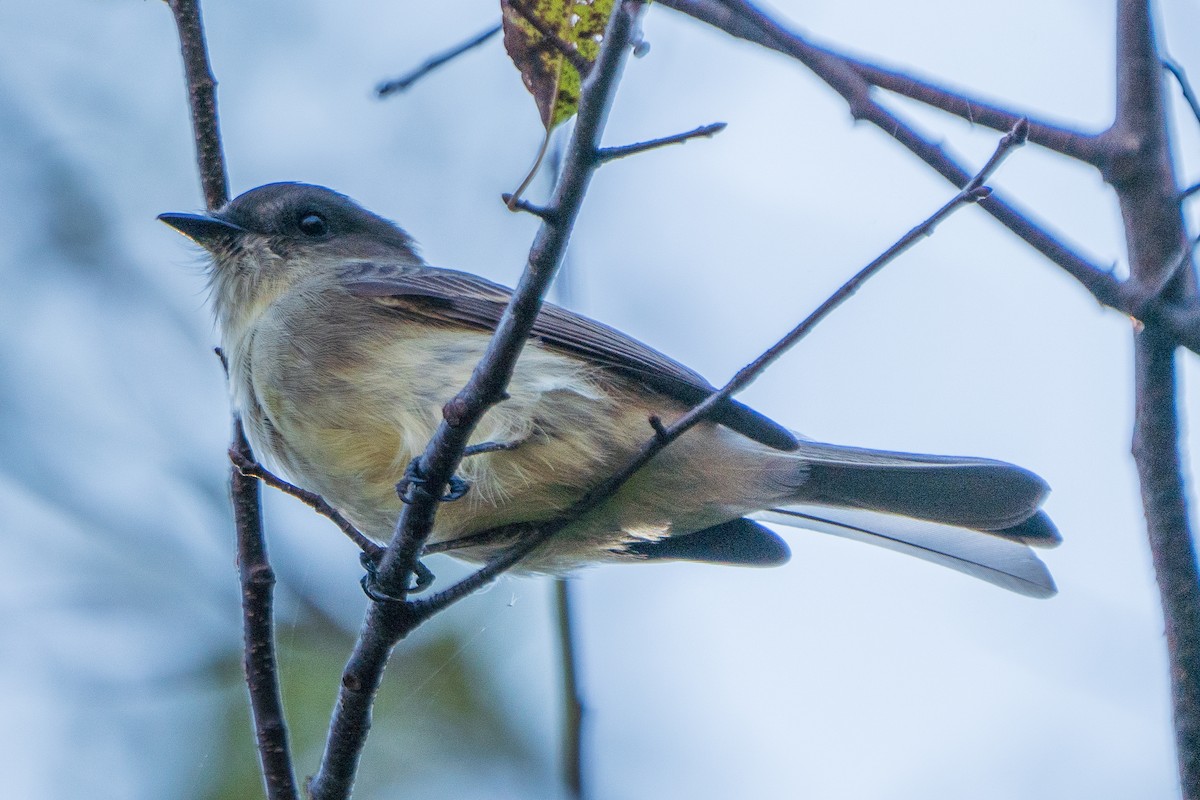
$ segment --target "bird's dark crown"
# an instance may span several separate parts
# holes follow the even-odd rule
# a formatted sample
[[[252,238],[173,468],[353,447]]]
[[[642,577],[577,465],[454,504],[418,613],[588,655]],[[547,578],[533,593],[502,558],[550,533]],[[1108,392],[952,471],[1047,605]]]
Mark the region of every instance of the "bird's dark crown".
[[[413,240],[395,224],[363,208],[348,197],[322,186],[290,182],[265,184],[241,194],[218,212],[216,216],[249,232],[318,244],[328,240],[367,239],[383,245],[413,250]]]

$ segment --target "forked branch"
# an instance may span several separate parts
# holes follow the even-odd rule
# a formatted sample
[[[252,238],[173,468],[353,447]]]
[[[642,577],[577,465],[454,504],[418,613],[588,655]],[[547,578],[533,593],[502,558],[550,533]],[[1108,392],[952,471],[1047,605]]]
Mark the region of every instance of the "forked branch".
[[[886,70],[849,59],[834,51],[818,47],[744,0],[660,0],[660,4],[677,10],[734,36],[782,53],[800,62],[845,99],[854,118],[868,121],[893,138],[954,185],[964,186],[970,175],[938,145],[922,136],[915,130],[872,98],[872,84],[862,72],[867,71],[878,85],[884,81]],[[1169,333],[1173,340],[1200,355],[1200,304],[1164,301],[1137,280],[1122,282],[1106,268],[1093,263],[1011,204],[995,195],[980,204],[994,218],[1078,281],[1100,303]],[[1058,141],[1057,149],[1096,165],[1109,177],[1136,149],[1127,147],[1128,138],[1117,134],[1103,136],[1104,153],[1093,152],[1100,138],[1063,129],[1043,124],[1031,127],[1031,139],[1049,147]],[[922,98],[947,111],[961,114],[967,106],[976,107],[977,102],[938,87],[937,92],[926,91]],[[990,125],[1003,127],[1017,116],[995,108],[997,114],[987,119]],[[886,78],[890,88],[900,87],[912,79],[896,73]]]

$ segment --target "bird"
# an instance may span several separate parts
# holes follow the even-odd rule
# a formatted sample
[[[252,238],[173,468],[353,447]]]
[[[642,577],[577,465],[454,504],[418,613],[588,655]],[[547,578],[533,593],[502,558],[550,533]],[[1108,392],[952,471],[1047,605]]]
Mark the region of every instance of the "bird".
[[[443,405],[462,388],[488,345],[512,290],[472,274],[428,265],[405,230],[328,187],[283,181],[248,190],[212,213],[164,213],[158,217],[205,249],[212,305],[227,366],[232,402],[258,458],[299,486],[321,496],[375,542],[389,541],[403,504],[396,489],[441,422]],[[1029,470],[993,459],[904,453],[809,440],[731,398],[638,471],[617,493],[546,540],[516,565],[523,572],[565,574],[591,564],[681,560],[743,566],[777,566],[789,560],[790,547],[765,521],[864,541],[931,561],[1030,597],[1050,597],[1057,591],[1048,569],[1030,547],[1055,547],[1062,538],[1042,507],[1049,490],[1045,481]],[[439,508],[425,550],[484,564],[542,523],[554,519],[594,486],[626,464],[651,435],[650,419],[671,423],[717,390],[696,372],[618,330],[551,303],[543,304],[502,400],[482,417],[456,476],[469,491]]]

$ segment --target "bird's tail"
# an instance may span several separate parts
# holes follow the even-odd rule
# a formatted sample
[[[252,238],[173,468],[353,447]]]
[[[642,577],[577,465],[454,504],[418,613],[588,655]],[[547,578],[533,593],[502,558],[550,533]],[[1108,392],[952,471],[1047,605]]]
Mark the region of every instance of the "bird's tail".
[[[804,441],[798,450],[788,454],[795,460],[781,506],[753,515],[758,519],[811,529],[882,546],[943,565],[1025,595],[1045,598],[1057,592],[1052,577],[1029,546],[1056,546],[1062,539],[1040,506],[1049,491],[1043,479],[1013,464],[985,459],[921,455],[861,449]]]

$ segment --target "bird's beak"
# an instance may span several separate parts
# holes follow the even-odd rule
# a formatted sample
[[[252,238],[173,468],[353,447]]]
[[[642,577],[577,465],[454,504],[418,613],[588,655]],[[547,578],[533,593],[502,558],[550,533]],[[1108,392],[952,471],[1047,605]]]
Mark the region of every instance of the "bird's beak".
[[[210,251],[217,246],[228,243],[246,232],[242,227],[213,216],[185,213],[163,213],[156,218],[169,225]]]

